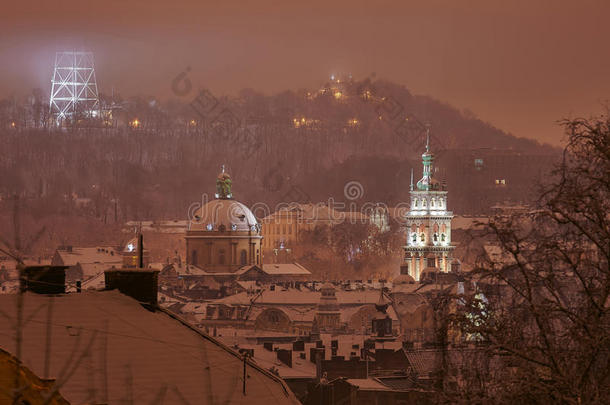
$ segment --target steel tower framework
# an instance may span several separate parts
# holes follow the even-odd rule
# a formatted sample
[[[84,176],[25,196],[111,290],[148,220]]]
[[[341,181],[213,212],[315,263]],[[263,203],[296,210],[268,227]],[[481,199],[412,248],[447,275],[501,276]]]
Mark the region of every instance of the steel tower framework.
[[[55,118],[58,125],[67,118],[88,117],[95,117],[100,115],[100,106],[94,66],[93,52],[79,51],[64,51],[56,53],[50,100],[50,115]]]

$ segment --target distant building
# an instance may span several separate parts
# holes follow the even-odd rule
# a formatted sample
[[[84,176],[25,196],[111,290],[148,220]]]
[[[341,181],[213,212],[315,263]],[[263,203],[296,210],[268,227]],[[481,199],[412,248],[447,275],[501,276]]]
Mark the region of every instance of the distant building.
[[[336,290],[333,285],[326,283],[317,291],[313,291],[301,284],[296,288],[285,288],[278,286],[270,286],[259,292],[246,292],[240,293],[202,304],[202,309],[195,322],[208,328],[221,327],[241,329],[250,329],[280,332],[297,336],[307,334],[314,330],[321,332],[371,334],[372,321],[378,314],[376,305],[379,301],[379,290],[351,291]],[[398,336],[399,324],[394,308],[388,306],[387,314],[391,321],[391,335]]]
[[[262,265],[262,259],[261,242],[262,238],[260,225],[248,207],[233,199],[231,177],[225,172],[224,166],[216,181],[217,192],[214,199],[208,202],[196,211],[190,221],[186,235],[187,264],[201,268],[210,273],[233,273],[248,265]]]
[[[387,225],[387,219],[382,210],[374,210],[375,222],[371,222],[369,216],[361,212],[339,211],[328,205],[322,203],[310,204],[291,203],[284,206],[261,220],[262,225],[263,245],[265,257],[273,261],[285,251],[294,249],[299,244],[302,231],[310,231],[319,226],[326,226],[331,227],[345,222],[354,224],[359,223],[368,224],[372,223],[383,230]]]
[[[428,141],[425,152],[422,156],[423,168],[423,175],[414,188],[412,176],[411,179],[411,209],[405,217],[405,224],[407,241],[404,249],[405,253],[403,266],[401,266],[401,273],[410,275],[418,282],[426,269],[435,269],[445,273],[451,271],[452,253],[455,248],[451,243],[451,221],[454,214],[448,210],[446,186],[434,178],[434,155],[430,150]]]
[[[124,255],[117,251],[115,247],[104,246],[92,247],[84,247],[60,246],[55,252],[51,260],[51,265],[56,266],[69,266],[66,275],[66,281],[73,285],[79,280],[82,284],[82,288],[86,289],[90,287],[96,289],[104,287],[103,282],[103,272],[108,269],[114,267],[118,268],[124,265]]]

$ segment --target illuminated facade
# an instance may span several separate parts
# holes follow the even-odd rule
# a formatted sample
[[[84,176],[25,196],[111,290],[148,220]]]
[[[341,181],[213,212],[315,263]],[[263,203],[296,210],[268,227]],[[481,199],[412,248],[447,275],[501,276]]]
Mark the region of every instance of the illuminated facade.
[[[405,218],[406,238],[404,263],[401,267],[401,273],[409,275],[419,282],[423,270],[430,268],[446,272],[451,271],[452,253],[455,247],[451,243],[451,221],[454,215],[447,207],[447,194],[446,187],[434,178],[434,154],[429,150],[429,141],[426,146],[426,152],[422,154],[423,170],[423,175],[414,188],[413,181],[413,175],[411,175],[410,198],[410,209]]]

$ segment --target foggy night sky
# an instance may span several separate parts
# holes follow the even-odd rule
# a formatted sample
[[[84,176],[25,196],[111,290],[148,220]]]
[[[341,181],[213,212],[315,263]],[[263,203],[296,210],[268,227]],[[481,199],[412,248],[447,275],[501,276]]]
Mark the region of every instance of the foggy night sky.
[[[195,87],[206,87],[218,94],[236,94],[240,88],[249,87],[269,94],[288,89],[315,88],[327,80],[331,73],[350,72],[357,80],[376,72],[376,78],[386,78],[404,85],[416,94],[429,95],[461,109],[468,108],[480,118],[516,135],[559,144],[563,134],[554,122],[560,118],[601,113],[602,103],[610,99],[610,22],[610,2],[601,0],[509,1],[319,1],[307,2],[269,1],[246,2],[226,1],[88,1],[4,1],[0,18],[0,99],[13,94],[22,95],[37,86],[49,92],[55,51],[83,47],[95,51],[97,80],[102,92],[109,93],[112,85],[124,97],[138,94],[171,97],[171,80],[187,66],[192,68],[190,77]]]

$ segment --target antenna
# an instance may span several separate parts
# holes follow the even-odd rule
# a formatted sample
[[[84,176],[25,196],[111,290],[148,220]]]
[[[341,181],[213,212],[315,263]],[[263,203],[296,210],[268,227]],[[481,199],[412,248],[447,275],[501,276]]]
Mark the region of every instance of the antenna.
[[[93,53],[82,51],[64,51],[56,53],[52,86],[49,103],[50,115],[54,117],[58,125],[64,120],[70,118],[74,119],[78,115],[90,118],[100,116],[100,104],[95,74]]]

